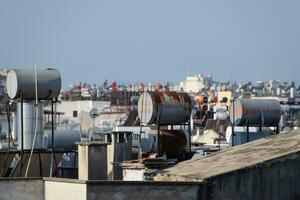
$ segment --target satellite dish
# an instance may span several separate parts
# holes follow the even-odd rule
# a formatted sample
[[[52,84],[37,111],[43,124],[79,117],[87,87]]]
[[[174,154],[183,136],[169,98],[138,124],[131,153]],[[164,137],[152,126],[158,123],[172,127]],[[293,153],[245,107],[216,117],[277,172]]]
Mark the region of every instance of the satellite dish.
[[[98,109],[94,108],[90,110],[90,114],[89,112],[91,118],[94,119],[99,116],[99,112]]]
[[[300,118],[300,111],[298,111],[294,114],[295,120],[296,118],[299,122]]]

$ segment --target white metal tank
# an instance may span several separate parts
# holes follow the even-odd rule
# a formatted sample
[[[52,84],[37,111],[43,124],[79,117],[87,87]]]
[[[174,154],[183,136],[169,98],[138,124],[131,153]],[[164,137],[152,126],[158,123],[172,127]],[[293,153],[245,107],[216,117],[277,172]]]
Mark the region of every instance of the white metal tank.
[[[225,105],[218,105],[213,107],[214,115],[214,120],[227,120],[229,116],[229,112],[227,110],[227,106]]]
[[[33,142],[35,131],[36,117],[37,119],[37,130],[34,149],[42,149],[43,147],[43,139],[44,127],[43,118],[44,106],[42,102],[39,102],[38,106],[36,107],[34,102],[25,101],[24,103],[23,101],[23,148],[26,149],[31,149]],[[18,126],[17,130],[18,134],[18,149],[21,149],[21,103],[17,103],[17,116]],[[37,117],[36,114],[36,108],[37,110]]]
[[[294,98],[295,96],[295,89],[296,88],[292,87],[290,89],[290,98]]]
[[[259,139],[269,136],[271,132],[270,128],[266,127],[262,127],[261,131],[260,132],[259,127],[249,127],[249,141],[253,141]],[[234,141],[234,145],[238,145],[243,144],[247,142],[247,127],[234,127],[235,134]],[[232,127],[230,126],[228,126],[226,130],[226,141],[230,144],[232,145]]]
[[[54,146],[56,149],[71,150],[72,150],[76,148],[76,142],[80,142],[81,141],[80,132],[76,130],[55,130],[54,135]],[[52,131],[50,130],[45,130],[44,139],[44,148],[51,148],[52,144]]]
[[[23,100],[34,100],[36,95],[35,94],[35,69],[15,69],[9,71],[7,75],[6,84],[8,96],[12,99],[16,99],[21,97],[21,92],[23,95]],[[60,94],[61,86],[61,77],[59,71],[55,69],[51,69],[37,69],[37,79],[38,99],[43,100],[59,97],[57,96]]]
[[[276,95],[279,96],[281,96],[281,88],[278,87],[276,91]]]
[[[17,140],[18,132],[18,121],[17,112],[13,112],[12,117],[13,120],[12,125],[13,125],[12,128],[12,136],[13,140]]]

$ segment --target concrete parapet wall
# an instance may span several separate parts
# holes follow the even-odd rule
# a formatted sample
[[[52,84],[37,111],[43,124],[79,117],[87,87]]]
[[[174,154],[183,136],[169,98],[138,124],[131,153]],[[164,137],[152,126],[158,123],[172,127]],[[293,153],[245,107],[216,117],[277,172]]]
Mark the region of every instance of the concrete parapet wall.
[[[201,199],[201,195],[206,196],[203,185],[199,183],[179,182],[145,182],[137,181],[139,182],[123,181],[86,181],[66,179],[51,179],[47,178],[45,181],[45,200],[53,200],[57,199],[72,200],[107,200],[134,199],[138,200],[139,199],[148,200],[152,199],[159,200],[167,200],[169,197],[173,200],[192,200]]]
[[[100,184],[96,183],[88,184],[87,188],[87,199],[89,200],[108,199],[112,200],[127,199],[134,199],[151,200],[155,199],[156,200],[165,200],[169,199],[176,200],[193,200],[200,199],[201,193],[201,184],[194,184],[184,183],[186,184],[178,183],[166,183],[166,182],[158,184],[159,183],[143,182],[136,182],[134,183],[125,181],[119,184],[113,183],[114,182],[104,184]]]
[[[86,200],[87,198],[87,185],[83,182],[71,182],[65,181],[67,182],[59,181],[45,181],[45,200],[57,200],[61,199],[66,200]]]
[[[43,200],[45,199],[44,188],[44,181],[41,179],[26,179],[13,178],[9,179],[0,179],[0,199],[3,200]]]

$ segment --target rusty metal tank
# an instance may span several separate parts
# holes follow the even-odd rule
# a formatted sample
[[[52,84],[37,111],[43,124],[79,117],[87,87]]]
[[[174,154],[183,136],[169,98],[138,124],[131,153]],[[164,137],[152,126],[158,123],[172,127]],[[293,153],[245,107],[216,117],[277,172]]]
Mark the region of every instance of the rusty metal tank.
[[[235,126],[248,126],[246,125],[253,126],[277,126],[280,120],[281,114],[281,106],[279,102],[277,100],[273,99],[237,99],[230,107],[230,118],[231,122],[235,124]]]
[[[162,124],[160,125],[167,124],[182,124],[188,120],[191,113],[191,99],[187,93],[167,92],[145,92],[139,97],[138,108],[138,113],[140,120],[142,124]]]
[[[160,133],[160,150],[161,152],[172,153],[178,153],[183,152],[186,150],[187,140],[185,133],[181,130],[161,130]]]

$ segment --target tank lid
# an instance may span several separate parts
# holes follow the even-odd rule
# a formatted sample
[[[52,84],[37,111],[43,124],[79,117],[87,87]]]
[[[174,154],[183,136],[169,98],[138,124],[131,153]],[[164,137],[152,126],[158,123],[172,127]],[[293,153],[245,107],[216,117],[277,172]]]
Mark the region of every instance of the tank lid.
[[[140,98],[138,104],[138,114],[141,121],[141,123],[149,123],[154,119],[152,119],[154,115],[154,103],[151,95],[147,91],[140,96]]]
[[[8,95],[11,99],[15,98],[18,94],[17,95],[18,91],[18,84],[17,75],[15,71],[16,70],[9,70],[8,75],[7,73],[6,86]]]

